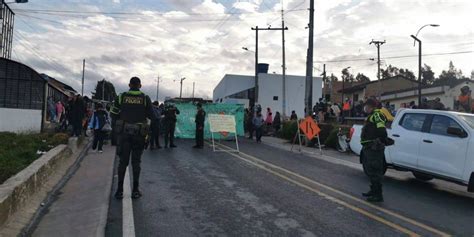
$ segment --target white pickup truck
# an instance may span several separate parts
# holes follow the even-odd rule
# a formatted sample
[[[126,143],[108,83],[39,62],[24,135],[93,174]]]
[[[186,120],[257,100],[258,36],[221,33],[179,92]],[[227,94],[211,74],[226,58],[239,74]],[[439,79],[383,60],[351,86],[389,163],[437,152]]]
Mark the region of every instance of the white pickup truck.
[[[395,140],[395,144],[386,148],[385,153],[385,160],[386,168],[392,168],[403,171],[411,171],[417,179],[425,181],[437,178],[457,183],[468,186],[468,192],[474,192],[474,115],[470,114],[446,111],[430,110],[417,110],[405,109],[399,111],[391,125],[387,130],[389,137]],[[350,147],[353,152],[359,155],[362,148],[360,140],[362,125],[353,125]]]

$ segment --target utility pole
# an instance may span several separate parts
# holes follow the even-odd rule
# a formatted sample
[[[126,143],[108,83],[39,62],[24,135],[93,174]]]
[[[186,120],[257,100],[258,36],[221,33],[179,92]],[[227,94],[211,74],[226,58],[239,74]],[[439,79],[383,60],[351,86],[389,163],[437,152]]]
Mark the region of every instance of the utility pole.
[[[289,29],[287,27],[277,28],[270,28],[272,27],[264,28],[259,28],[257,25],[254,29],[252,26],[251,30],[255,30],[256,32],[256,41],[255,60],[255,93],[254,104],[257,104],[258,100],[258,58],[258,32],[261,31],[280,30],[284,31]]]
[[[182,89],[183,81],[187,78],[184,77],[180,79],[180,94],[179,98],[181,99],[182,97]]]
[[[105,95],[105,78],[103,78],[102,83],[102,101],[104,101]]]
[[[282,112],[283,118],[286,118],[286,65],[285,46],[285,29],[284,16],[283,3],[282,6],[281,14],[282,22]]]
[[[156,94],[156,101],[159,101],[159,90],[160,76],[158,76],[157,79],[157,86],[156,91],[157,89]]]
[[[372,40],[369,44],[369,45],[374,44],[377,48],[377,62],[378,68],[377,75],[379,87],[379,99],[381,99],[382,89],[382,84],[380,80],[381,80],[380,75],[380,64],[381,66],[380,59],[380,46],[384,44],[387,41],[374,41],[372,38]]]
[[[324,78],[322,79],[323,81],[324,87],[326,87],[326,84],[330,84],[326,82],[326,68],[325,66],[327,65],[323,64],[323,73],[320,75]]]
[[[192,95],[193,101],[194,103],[195,93],[194,95],[195,89],[195,82],[193,82],[193,86]]]
[[[82,83],[81,96],[83,96],[84,88],[84,78],[85,74],[84,76],[85,72],[85,59],[83,59],[83,66],[82,79]]]
[[[308,45],[307,54],[306,77],[305,98],[306,106],[306,116],[311,116],[312,107],[313,87],[313,48],[314,26],[314,0],[310,0],[309,19],[309,32]]]

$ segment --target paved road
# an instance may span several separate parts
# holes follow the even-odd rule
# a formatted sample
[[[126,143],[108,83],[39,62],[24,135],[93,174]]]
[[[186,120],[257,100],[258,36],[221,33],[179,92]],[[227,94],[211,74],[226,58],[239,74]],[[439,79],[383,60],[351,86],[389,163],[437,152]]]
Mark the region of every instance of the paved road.
[[[474,236],[474,200],[470,194],[441,189],[436,184],[420,182],[410,178],[398,178],[386,177],[385,182],[385,203],[378,205],[369,204],[360,198],[360,192],[367,190],[367,180],[360,170],[324,161],[262,144],[256,144],[250,141],[240,141],[241,153],[221,152],[212,152],[210,148],[199,150],[192,149],[193,141],[179,140],[177,149],[153,151],[145,151],[142,161],[142,174],[141,185],[145,195],[141,199],[133,201],[133,221],[136,236],[206,236],[210,235],[241,236],[402,236],[410,235],[433,236],[447,235]],[[123,217],[130,210],[122,211],[122,202],[111,199],[106,236],[121,236]],[[225,145],[232,146],[232,142]]]

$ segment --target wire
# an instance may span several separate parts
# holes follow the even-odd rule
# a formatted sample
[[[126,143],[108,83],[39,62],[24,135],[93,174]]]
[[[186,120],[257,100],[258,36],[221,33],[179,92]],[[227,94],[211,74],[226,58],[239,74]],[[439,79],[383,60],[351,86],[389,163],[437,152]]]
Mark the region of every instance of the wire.
[[[314,61],[318,63],[343,62],[362,61],[372,60],[372,58],[355,58],[353,59],[344,59],[338,60],[318,61]],[[470,50],[472,51],[466,51],[450,52],[440,53],[424,54],[421,56],[433,56],[448,55],[463,54],[474,53],[474,51]],[[392,56],[380,58],[383,59],[390,59],[405,58],[418,57],[418,55],[404,55],[400,56]]]

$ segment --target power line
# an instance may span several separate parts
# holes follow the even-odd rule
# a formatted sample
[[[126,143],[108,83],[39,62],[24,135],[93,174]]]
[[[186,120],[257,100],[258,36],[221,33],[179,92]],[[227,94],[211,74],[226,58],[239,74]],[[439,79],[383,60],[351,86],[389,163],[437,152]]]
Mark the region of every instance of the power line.
[[[374,58],[355,58],[353,59],[346,59],[336,60],[318,61],[314,61],[318,63],[319,63],[344,62],[363,61],[371,60]],[[464,51],[450,52],[440,53],[424,54],[421,56],[431,56],[450,55],[463,54],[474,53],[474,51],[470,50],[472,51]],[[380,58],[383,59],[390,59],[405,58],[418,57],[418,55],[404,55],[400,56],[392,56]]]

